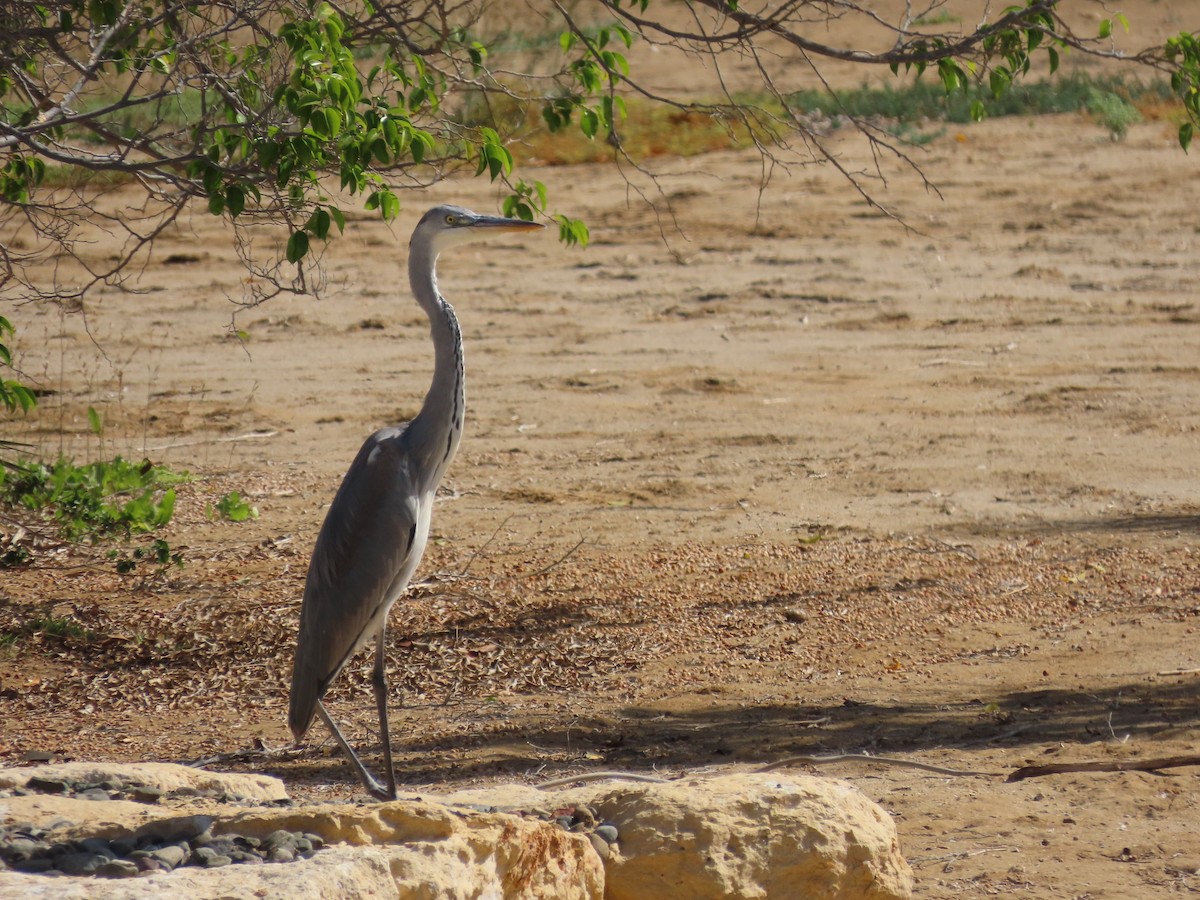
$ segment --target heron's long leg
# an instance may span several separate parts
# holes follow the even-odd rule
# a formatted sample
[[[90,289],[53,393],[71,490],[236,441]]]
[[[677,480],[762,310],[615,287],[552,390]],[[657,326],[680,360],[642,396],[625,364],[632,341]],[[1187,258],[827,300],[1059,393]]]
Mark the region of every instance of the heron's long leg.
[[[325,707],[322,701],[317,700],[317,712],[342,750],[357,775],[367,791],[374,797],[381,800],[394,800],[396,795],[394,776],[389,767],[389,777],[390,788],[385,788],[368,772],[356,753],[345,738]],[[385,737],[385,748],[388,743]],[[387,754],[390,756],[390,746]]]
[[[385,665],[386,622],[380,629],[377,640],[375,667],[373,673],[373,682],[378,710],[388,796],[382,799],[396,800],[397,794],[389,727],[387,703],[387,683]]]

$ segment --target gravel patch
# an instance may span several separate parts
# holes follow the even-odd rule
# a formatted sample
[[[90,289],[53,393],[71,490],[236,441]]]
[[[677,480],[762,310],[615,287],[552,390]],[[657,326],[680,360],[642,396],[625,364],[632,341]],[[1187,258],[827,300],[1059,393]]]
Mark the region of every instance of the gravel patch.
[[[213,817],[198,814],[138,830],[142,832],[113,838],[94,837],[56,840],[50,830],[21,822],[0,828],[0,870],[61,876],[124,878],[189,866],[213,868],[235,864],[285,863],[310,858],[325,844],[320,835],[279,830],[262,839],[234,833],[212,834]],[[252,801],[240,796],[189,789],[167,792],[151,786],[110,781],[93,784],[31,778],[25,787],[0,792],[0,797],[46,793],[98,801],[123,799],[155,804],[165,798],[201,796],[236,805],[251,805]],[[290,805],[290,800],[271,805]]]

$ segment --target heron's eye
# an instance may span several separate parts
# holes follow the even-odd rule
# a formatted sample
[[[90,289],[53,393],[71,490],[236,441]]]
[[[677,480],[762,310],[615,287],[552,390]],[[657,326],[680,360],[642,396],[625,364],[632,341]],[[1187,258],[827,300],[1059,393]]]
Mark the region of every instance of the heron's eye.
[[[447,214],[445,217],[445,221],[447,225],[454,225],[457,221],[457,217],[453,214]]]

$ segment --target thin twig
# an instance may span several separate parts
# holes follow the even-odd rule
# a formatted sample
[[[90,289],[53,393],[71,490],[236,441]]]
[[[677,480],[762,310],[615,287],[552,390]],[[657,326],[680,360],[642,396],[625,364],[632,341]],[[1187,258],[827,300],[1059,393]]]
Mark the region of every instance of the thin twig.
[[[866,762],[910,768],[951,776],[980,776],[995,777],[1003,773],[968,770],[958,770],[901,758],[863,754],[841,754],[830,756],[813,756],[803,755],[789,757],[769,764],[753,771],[757,773],[768,772],[793,765],[808,765],[815,766],[843,762]]]
[[[604,780],[616,780],[655,783],[668,783],[669,779],[634,773],[614,771],[601,771],[585,773],[573,776],[566,776],[541,783],[535,786],[540,790],[544,790],[576,783]]]
[[[1009,774],[1006,781],[1010,783],[1034,777],[1040,777],[1045,775],[1067,773],[1140,771],[1153,772],[1163,769],[1188,766],[1200,766],[1200,755],[1181,756],[1138,760],[1066,763],[1021,767]]]

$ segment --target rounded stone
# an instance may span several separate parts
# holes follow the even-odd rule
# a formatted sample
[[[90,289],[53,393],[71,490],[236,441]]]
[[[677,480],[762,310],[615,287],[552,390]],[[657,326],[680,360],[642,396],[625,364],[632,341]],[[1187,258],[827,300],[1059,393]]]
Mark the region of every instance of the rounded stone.
[[[96,874],[103,877],[118,878],[137,876],[139,870],[138,864],[130,860],[120,859],[111,859],[97,869]]]
[[[30,837],[19,836],[0,840],[0,857],[10,862],[16,862],[31,859],[41,851],[43,852],[49,849],[49,845],[44,842],[36,840]]]
[[[145,803],[156,803],[164,796],[164,792],[160,789],[156,787],[148,785],[136,785],[128,787],[128,793],[135,801]]]
[[[109,861],[109,857],[102,854],[85,851],[78,851],[64,854],[54,858],[54,867],[65,874],[78,876],[95,874],[98,868]]]
[[[607,843],[612,844],[617,842],[619,835],[618,829],[610,823],[603,823],[595,828],[594,833],[605,840]]]
[[[588,832],[587,838],[601,859],[608,859],[611,853],[610,843],[594,832]]]
[[[290,862],[294,860],[296,855],[293,848],[285,846],[277,846],[269,851],[267,858],[269,862]]]
[[[173,869],[185,863],[188,856],[188,851],[177,844],[171,844],[150,852],[150,857],[158,861],[168,868]]]
[[[193,849],[191,856],[193,862],[202,865],[206,865],[209,860],[219,855],[216,850],[210,847],[204,846]]]
[[[13,871],[31,874],[38,874],[52,870],[54,867],[54,860],[48,857],[41,857],[24,860],[19,860],[10,864]]]
[[[281,829],[270,833],[262,843],[263,847],[269,850],[278,847],[293,847],[295,838],[291,832]]]

